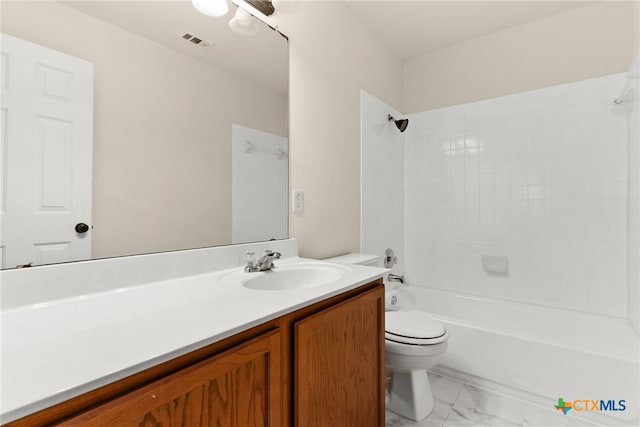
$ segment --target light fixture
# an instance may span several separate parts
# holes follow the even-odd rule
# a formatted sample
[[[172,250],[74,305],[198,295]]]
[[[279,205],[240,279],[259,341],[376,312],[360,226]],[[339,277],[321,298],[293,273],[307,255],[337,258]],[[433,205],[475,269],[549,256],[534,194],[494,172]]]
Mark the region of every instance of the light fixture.
[[[238,7],[234,16],[229,22],[229,26],[231,30],[238,34],[246,36],[253,36],[258,34],[260,30],[259,25],[255,21],[252,15],[241,7]]]
[[[228,5],[227,0],[192,0],[193,6],[200,12],[206,15],[211,16],[218,17],[226,15],[229,9]]]

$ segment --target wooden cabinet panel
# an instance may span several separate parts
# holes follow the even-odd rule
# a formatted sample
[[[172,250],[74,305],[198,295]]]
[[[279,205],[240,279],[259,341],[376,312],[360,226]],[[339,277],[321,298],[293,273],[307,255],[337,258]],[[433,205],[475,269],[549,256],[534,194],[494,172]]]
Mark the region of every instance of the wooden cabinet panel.
[[[281,401],[280,372],[280,335],[278,331],[273,331],[191,366],[61,423],[64,426],[90,426],[191,427],[195,426],[256,427],[279,426]]]
[[[310,316],[295,323],[294,352],[294,424],[299,427],[384,426],[384,289],[380,286],[337,305]]]

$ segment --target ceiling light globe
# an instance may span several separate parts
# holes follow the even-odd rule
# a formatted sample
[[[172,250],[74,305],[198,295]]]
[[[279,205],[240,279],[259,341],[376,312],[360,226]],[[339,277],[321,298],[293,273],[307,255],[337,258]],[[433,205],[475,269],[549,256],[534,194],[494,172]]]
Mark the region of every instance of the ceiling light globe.
[[[231,30],[238,34],[246,36],[254,36],[258,34],[260,30],[260,28],[254,20],[254,19],[250,13],[240,7],[238,7],[234,16],[229,22],[229,26]]]
[[[206,15],[211,16],[218,17],[226,15],[229,9],[228,5],[227,0],[192,0],[193,6],[200,12]]]

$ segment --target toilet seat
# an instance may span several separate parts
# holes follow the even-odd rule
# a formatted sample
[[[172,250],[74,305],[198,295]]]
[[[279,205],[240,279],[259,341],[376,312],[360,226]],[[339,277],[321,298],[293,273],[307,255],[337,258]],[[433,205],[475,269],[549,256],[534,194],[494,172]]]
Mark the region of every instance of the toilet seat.
[[[396,311],[394,312],[387,312],[385,318],[385,339],[397,343],[418,346],[423,346],[439,344],[447,340],[448,336],[447,331],[441,323],[436,321],[423,312],[419,311]]]

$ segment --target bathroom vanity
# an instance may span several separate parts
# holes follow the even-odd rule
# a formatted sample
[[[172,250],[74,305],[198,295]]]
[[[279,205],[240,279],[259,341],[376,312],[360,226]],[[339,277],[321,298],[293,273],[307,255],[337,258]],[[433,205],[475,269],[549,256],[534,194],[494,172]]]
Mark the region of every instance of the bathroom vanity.
[[[224,280],[239,274],[236,268],[172,280],[164,284],[146,286],[160,298],[171,287],[193,294],[184,312],[177,312],[184,321],[177,320],[171,328],[158,319],[159,328],[138,326],[135,322],[149,320],[150,316],[135,317],[128,322],[138,343],[127,343],[143,354],[146,344],[153,348],[155,342],[173,342],[184,326],[184,335],[190,335],[189,326],[192,318],[203,324],[211,322],[208,339],[183,345],[195,338],[190,338],[174,350],[140,363],[123,356],[119,363],[122,368],[117,375],[92,373],[94,380],[83,384],[76,378],[77,388],[59,382],[50,390],[68,389],[59,393],[43,392],[42,397],[28,397],[11,376],[5,395],[15,391],[34,403],[15,410],[6,426],[65,425],[70,426],[140,425],[191,426],[212,425],[235,426],[285,426],[384,425],[384,292],[380,269],[354,266],[339,279],[329,284],[300,289],[268,291],[233,287]],[[118,346],[118,338],[105,332],[103,339],[115,339],[105,344],[101,352],[111,352],[109,359],[121,357],[119,353],[134,355],[136,350]],[[325,267],[308,260],[288,259],[280,264],[283,272],[293,268]],[[73,362],[74,348],[67,348],[70,363],[58,364],[72,377],[87,367]],[[7,364],[14,361],[13,349],[3,344],[4,365],[3,374],[12,372]],[[122,291],[128,300],[136,299],[134,292],[144,292],[144,285]],[[218,301],[214,310],[199,311],[199,304]],[[25,378],[29,388],[38,388],[37,379]],[[45,388],[50,380],[44,371],[39,374]],[[171,311],[157,310],[150,315],[171,315]],[[110,298],[113,292],[100,293],[95,298]],[[24,365],[36,359],[25,354]],[[227,325],[215,325],[215,320],[223,318]],[[3,312],[3,320],[11,319],[9,310]],[[96,327],[92,335],[107,331]],[[57,355],[39,354],[44,359]],[[22,367],[23,375],[28,375],[28,368]]]

